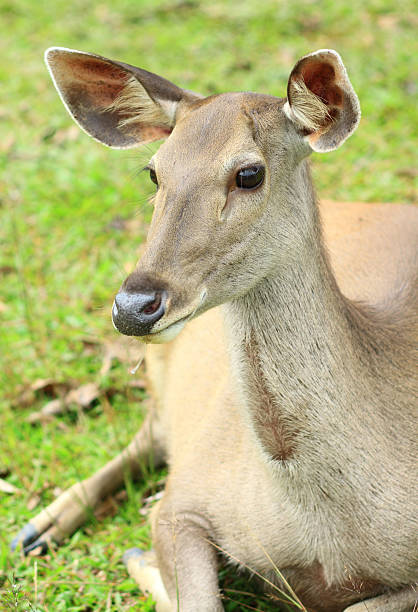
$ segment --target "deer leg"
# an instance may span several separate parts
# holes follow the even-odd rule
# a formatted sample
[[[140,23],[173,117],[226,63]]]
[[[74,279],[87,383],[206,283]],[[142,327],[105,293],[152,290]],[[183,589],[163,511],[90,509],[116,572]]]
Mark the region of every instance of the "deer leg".
[[[143,555],[132,553],[126,560],[129,572],[142,588],[151,591],[158,604],[157,610],[165,611],[200,612],[222,612],[224,609],[221,601],[218,583],[217,560],[216,549],[210,541],[210,526],[203,516],[190,512],[172,512],[164,497],[153,519],[153,539],[159,571],[152,565],[147,562]]]
[[[151,593],[156,604],[156,612],[171,612],[172,607],[161,577],[154,551],[143,551],[138,548],[132,548],[125,552],[123,559],[129,574],[139,586],[142,592]]]
[[[30,521],[23,528],[11,543],[12,551],[21,545],[25,554],[35,550],[40,554],[45,553],[50,542],[59,543],[81,526],[86,520],[100,501],[123,486],[125,477],[129,473],[133,476],[140,474],[145,466],[152,460],[155,467],[164,463],[164,453],[163,437],[161,433],[159,423],[148,415],[140,429],[129,445],[117,456],[106,464],[97,472],[89,478],[77,483],[64,492],[53,502]]]
[[[418,592],[412,587],[408,587],[404,589],[396,592],[389,592],[379,596],[359,602],[346,608],[344,612],[412,612],[417,608],[418,602]]]

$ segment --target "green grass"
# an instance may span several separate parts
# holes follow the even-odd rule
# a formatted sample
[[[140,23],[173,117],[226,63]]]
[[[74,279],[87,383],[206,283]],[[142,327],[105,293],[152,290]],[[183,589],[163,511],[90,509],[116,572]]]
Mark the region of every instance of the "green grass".
[[[300,56],[318,48],[336,48],[342,55],[362,104],[363,118],[359,129],[340,151],[312,159],[318,190],[322,197],[351,200],[415,202],[416,196],[417,56],[415,3],[411,0],[340,1],[222,1],[116,0],[109,2],[0,0],[0,81],[3,87],[0,102],[0,330],[0,472],[21,491],[15,495],[1,494],[0,575],[0,609],[30,609],[28,601],[38,610],[152,610],[152,603],[140,593],[120,562],[124,549],[136,545],[147,548],[150,544],[146,519],[138,512],[144,494],[160,476],[156,473],[130,490],[117,515],[87,524],[57,551],[37,560],[9,553],[8,541],[27,520],[54,498],[54,487],[65,488],[96,470],[128,442],[142,420],[141,393],[130,388],[126,364],[116,364],[104,379],[100,376],[102,342],[115,336],[109,315],[114,293],[135,263],[151,212],[146,200],[153,187],[138,171],[145,163],[150,150],[129,152],[107,150],[79,131],[69,118],[57,96],[42,61],[43,50],[52,44],[91,51],[141,66],[162,75],[187,88],[206,93],[230,90],[255,90],[284,96],[289,71]],[[41,426],[27,424],[27,415],[50,399],[40,392],[29,407],[15,398],[38,377],[62,381],[97,382],[104,391],[113,389],[107,400],[104,394],[87,414],[72,413]],[[244,603],[260,610],[278,609],[262,595],[243,595],[234,591],[254,591],[255,585],[245,577],[233,582],[232,573],[223,571],[223,586],[231,601],[226,602],[227,610],[244,610]],[[26,505],[38,493],[39,505],[30,511]]]

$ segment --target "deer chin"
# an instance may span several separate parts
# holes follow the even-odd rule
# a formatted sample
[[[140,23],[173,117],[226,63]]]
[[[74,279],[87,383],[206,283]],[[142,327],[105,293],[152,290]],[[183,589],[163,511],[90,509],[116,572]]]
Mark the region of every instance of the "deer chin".
[[[161,344],[169,342],[173,340],[181,331],[187,322],[187,318],[184,318],[170,325],[164,329],[160,331],[143,336],[137,337],[141,342],[149,344]]]
[[[156,330],[156,331],[144,336],[138,336],[138,338],[141,342],[149,344],[163,344],[172,341],[182,330],[187,322],[203,312],[202,307],[207,297],[207,291],[205,287],[201,292],[198,299],[195,303],[191,312],[185,316],[182,316],[174,322],[170,324],[162,330]]]

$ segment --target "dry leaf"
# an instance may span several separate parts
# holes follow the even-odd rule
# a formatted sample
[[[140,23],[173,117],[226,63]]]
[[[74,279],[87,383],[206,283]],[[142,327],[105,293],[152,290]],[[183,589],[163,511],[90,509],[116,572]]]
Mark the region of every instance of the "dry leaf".
[[[153,495],[146,498],[142,501],[146,504],[150,504],[161,499],[164,493],[164,491],[159,491]]]
[[[125,502],[128,498],[128,494],[126,490],[127,489],[120,489],[114,496],[115,500],[119,503]]]
[[[1,478],[0,479],[0,492],[1,492],[9,494],[16,494],[21,492],[20,489],[19,489],[5,480]]]
[[[137,378],[139,379],[133,379],[128,382],[129,387],[132,388],[144,390],[147,386],[147,384],[146,380],[142,378]]]
[[[31,405],[35,402],[36,398],[35,393],[31,390],[33,389],[28,388],[21,391],[15,400],[14,399],[13,406],[15,407],[19,406],[20,407],[27,407]]]
[[[156,493],[155,494],[145,498],[143,501],[142,505],[139,509],[139,514],[142,516],[147,516],[150,511],[152,505],[157,501],[161,499],[165,491],[161,490]]]
[[[96,383],[87,383],[77,388],[73,389],[66,394],[64,398],[59,398],[52,400],[43,406],[42,410],[31,413],[27,418],[27,421],[32,424],[40,422],[49,422],[56,416],[65,412],[70,406],[75,404],[82,408],[87,408],[96,399],[100,396],[100,391]]]
[[[38,379],[36,380],[28,386],[26,386],[22,389],[13,403],[14,406],[26,407],[32,405],[36,400],[36,396],[39,391],[53,398],[63,397],[74,384],[73,381],[57,381],[51,378],[47,378],[45,379]]]
[[[39,546],[31,550],[27,553],[29,555],[27,556],[36,557],[42,555],[43,550],[43,546]],[[45,556],[43,556],[43,560],[45,561],[47,557]]]
[[[84,408],[88,407],[92,402],[100,396],[100,391],[96,383],[88,383],[83,385],[76,389],[71,390],[65,397],[65,403],[67,406],[71,404],[76,404],[81,407]]]
[[[116,502],[112,496],[109,496],[99,504],[99,506],[94,510],[94,515],[96,519],[101,520],[108,516],[112,517],[116,515],[118,511],[118,507]]]
[[[38,422],[47,423],[53,421],[53,417],[49,415],[43,415],[41,411],[36,411],[29,414],[26,419],[28,423],[33,424],[40,423]]]
[[[48,379],[37,379],[32,383],[30,387],[33,391],[42,390],[53,385],[54,384],[54,380],[50,378],[46,378]]]
[[[65,404],[63,400],[59,398],[52,400],[45,404],[41,410],[42,415],[51,416],[56,415],[62,413],[65,409]]]
[[[100,520],[108,516],[113,516],[117,514],[119,505],[127,500],[127,493],[126,489],[122,489],[114,495],[109,496],[101,502],[94,512],[95,517]]]
[[[83,345],[83,355],[88,356],[95,355],[98,349],[100,342],[93,339],[81,339],[81,341]]]
[[[36,507],[37,507],[39,503],[41,498],[40,495],[39,495],[35,493],[29,499],[27,503],[27,508],[28,510],[32,510]]]
[[[27,417],[27,421],[32,424],[39,422],[50,422],[52,419],[52,417],[65,411],[66,406],[64,400],[57,398],[46,403],[40,411],[34,412]]]
[[[34,392],[41,391],[46,394],[55,397],[59,396],[62,392],[66,392],[71,386],[70,382],[57,381],[51,378],[45,379],[38,379],[33,382],[30,387]]]

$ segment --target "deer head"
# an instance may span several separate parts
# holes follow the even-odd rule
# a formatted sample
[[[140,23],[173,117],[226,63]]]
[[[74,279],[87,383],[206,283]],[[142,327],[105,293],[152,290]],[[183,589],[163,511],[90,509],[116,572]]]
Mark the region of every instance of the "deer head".
[[[321,50],[304,57],[296,64],[289,77],[286,99],[252,93],[229,93],[204,97],[182,89],[160,77],[138,68],[90,54],[61,48],[52,48],[46,51],[46,61],[57,89],[67,109],[81,128],[97,140],[111,147],[130,148],[152,140],[167,138],[148,164],[151,180],[156,184],[155,207],[144,253],[134,272],[126,279],[115,299],[112,316],[116,328],[124,334],[138,336],[149,342],[162,342],[172,339],[189,319],[212,307],[243,295],[280,266],[291,265],[302,248],[306,234],[311,231],[312,210],[307,210],[305,192],[312,189],[305,159],[313,151],[324,152],[336,149],[357,127],[360,117],[359,104],[340,57],[335,51]]]

